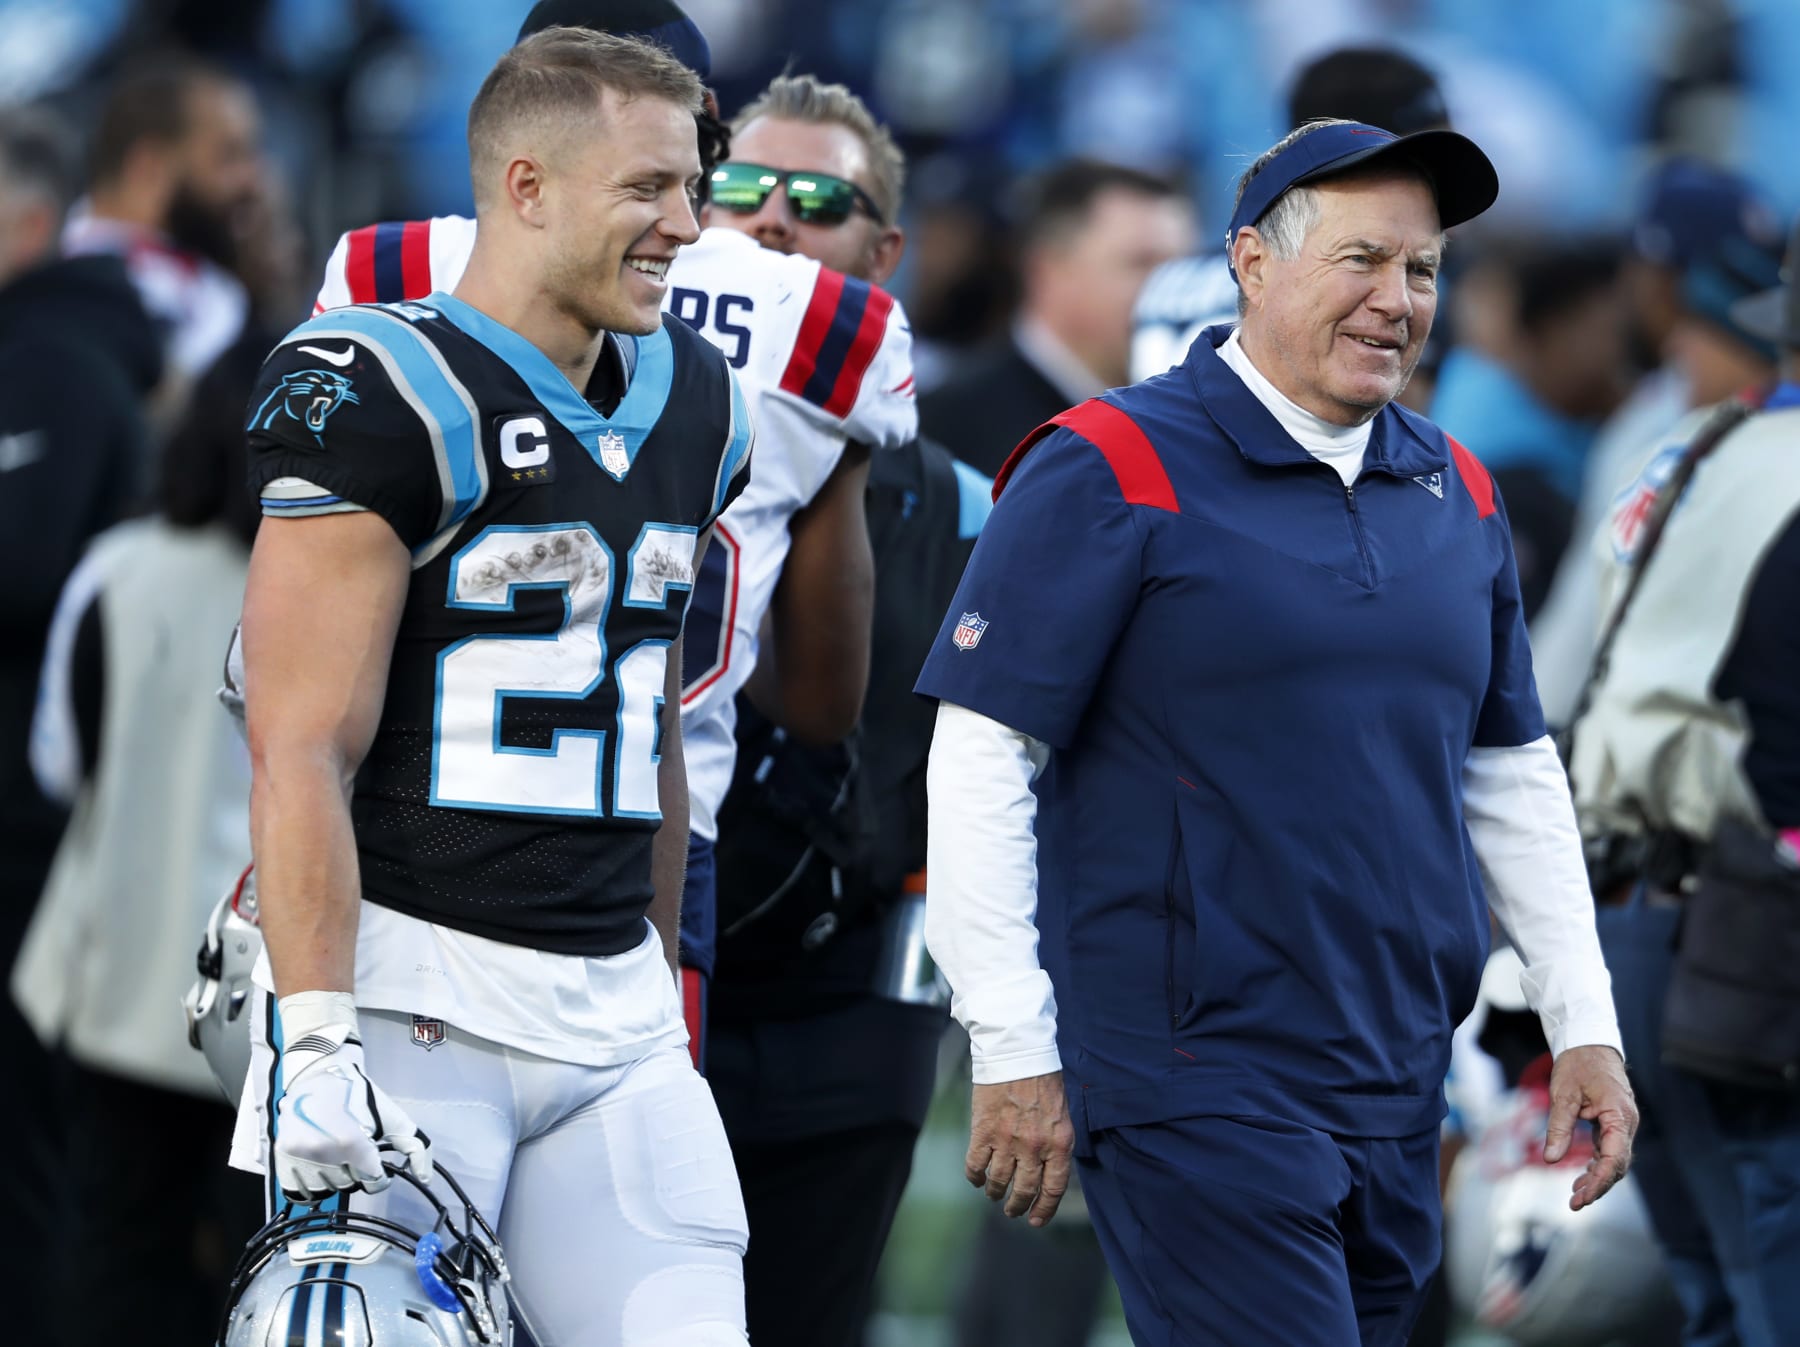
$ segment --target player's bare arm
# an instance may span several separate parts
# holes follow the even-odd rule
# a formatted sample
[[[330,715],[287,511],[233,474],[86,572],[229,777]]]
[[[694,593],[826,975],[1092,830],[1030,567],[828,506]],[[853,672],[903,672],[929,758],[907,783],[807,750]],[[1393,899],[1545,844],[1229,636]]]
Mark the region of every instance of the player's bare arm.
[[[247,722],[253,762],[252,833],[264,932],[278,994],[352,990],[360,887],[349,805],[350,784],[374,736],[382,706],[393,642],[410,576],[408,552],[387,522],[371,512],[264,522],[252,554],[243,618]]]
[[[868,679],[874,586],[874,569],[864,505],[869,469],[869,448],[852,441],[814,500],[790,521],[791,546],[771,607],[773,640],[751,677],[749,689],[757,708],[802,742],[824,745],[838,742],[851,732],[860,716]]]

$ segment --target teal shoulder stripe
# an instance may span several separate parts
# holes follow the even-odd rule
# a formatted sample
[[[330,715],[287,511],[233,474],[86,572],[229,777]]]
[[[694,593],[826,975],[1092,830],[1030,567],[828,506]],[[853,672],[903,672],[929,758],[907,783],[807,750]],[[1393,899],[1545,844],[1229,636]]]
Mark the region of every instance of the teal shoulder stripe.
[[[636,358],[624,399],[610,418],[600,413],[541,350],[516,332],[452,296],[439,292],[420,302],[440,310],[447,319],[507,363],[530,390],[535,400],[584,445],[588,453],[599,463],[599,440],[604,434],[617,434],[625,440],[627,453],[632,462],[664,412],[673,383],[674,355],[667,331],[662,327],[648,336],[635,338]]]
[[[978,536],[993,507],[992,494],[993,483],[991,479],[957,458],[953,463],[959,494],[959,539],[970,539]]]
[[[754,437],[754,426],[739,382],[735,374],[728,369],[727,374],[730,393],[730,408],[731,424],[718,477],[713,504],[713,512],[715,516],[724,508],[727,491],[750,453]]]
[[[466,518],[487,495],[487,468],[481,445],[481,420],[472,396],[451,371],[438,347],[412,322],[379,306],[357,306],[327,311],[296,328],[282,344],[288,346],[307,339],[322,341],[349,340],[358,343],[380,362],[396,390],[425,424],[436,456],[443,501],[438,533]]]

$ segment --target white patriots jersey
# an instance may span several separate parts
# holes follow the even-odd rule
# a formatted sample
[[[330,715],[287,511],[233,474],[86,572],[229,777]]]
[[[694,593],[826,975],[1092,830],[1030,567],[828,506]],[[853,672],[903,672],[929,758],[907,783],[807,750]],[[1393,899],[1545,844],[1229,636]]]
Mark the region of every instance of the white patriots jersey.
[[[1163,264],[1150,274],[1137,298],[1132,317],[1133,329],[1129,375],[1134,383],[1161,373],[1185,359],[1190,345],[1205,327],[1237,322],[1238,289],[1224,253],[1184,257]]]
[[[738,231],[713,227],[679,252],[669,272],[665,306],[724,352],[752,406],[758,441],[748,486],[719,518],[692,595],[685,631],[683,730],[693,832],[712,841],[735,762],[735,698],[755,666],[760,632],[789,548],[789,519],[811,502],[836,466],[849,439],[878,451],[904,445],[918,435],[910,325],[900,304],[884,291],[804,257],[771,252]],[[348,304],[413,299],[456,288],[474,246],[476,221],[455,216],[368,226],[342,236],[330,259],[315,312]]]

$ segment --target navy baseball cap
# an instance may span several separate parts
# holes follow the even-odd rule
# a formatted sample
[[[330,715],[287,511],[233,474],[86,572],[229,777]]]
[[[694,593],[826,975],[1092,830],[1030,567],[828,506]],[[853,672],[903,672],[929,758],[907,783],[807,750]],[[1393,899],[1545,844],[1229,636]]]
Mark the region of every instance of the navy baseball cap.
[[[1226,241],[1228,253],[1239,229],[1257,224],[1278,198],[1291,187],[1326,179],[1357,167],[1385,160],[1421,171],[1432,184],[1442,228],[1449,228],[1482,214],[1498,198],[1499,186],[1496,171],[1485,153],[1469,138],[1447,129],[1426,130],[1402,136],[1366,123],[1346,122],[1325,124],[1296,139],[1261,168],[1248,183],[1230,221]]]
[[[1659,165],[1650,176],[1632,235],[1633,250],[1646,261],[1678,270],[1715,255],[1729,244],[1755,249],[1779,258],[1784,240],[1776,214],[1746,179],[1735,173],[1691,158],[1673,158]]]
[[[665,47],[704,82],[710,79],[710,48],[701,30],[673,0],[539,0],[526,17],[518,36],[520,40],[551,26],[577,27],[618,36],[644,39]]]
[[[1780,272],[1781,284],[1739,301],[1732,306],[1731,317],[1737,326],[1774,346],[1800,349],[1800,284],[1796,284],[1796,277],[1800,275],[1800,221],[1796,221],[1788,243],[1785,261]]]

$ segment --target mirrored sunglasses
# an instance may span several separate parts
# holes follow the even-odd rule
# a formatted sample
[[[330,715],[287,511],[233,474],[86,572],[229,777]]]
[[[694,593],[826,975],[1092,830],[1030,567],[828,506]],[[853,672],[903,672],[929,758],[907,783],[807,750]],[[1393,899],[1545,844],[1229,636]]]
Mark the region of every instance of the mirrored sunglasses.
[[[784,187],[792,210],[801,222],[834,225],[843,223],[858,207],[879,224],[886,224],[881,212],[869,194],[851,181],[822,173],[781,170],[746,162],[730,161],[715,167],[710,180],[709,200],[712,205],[740,214],[751,214],[760,209],[776,187]]]

